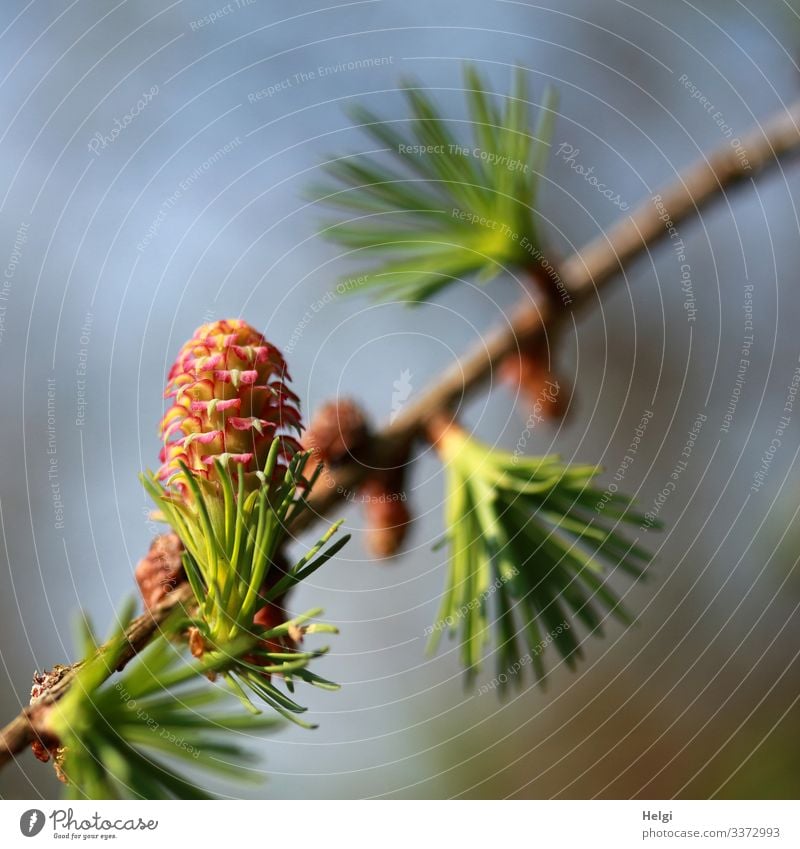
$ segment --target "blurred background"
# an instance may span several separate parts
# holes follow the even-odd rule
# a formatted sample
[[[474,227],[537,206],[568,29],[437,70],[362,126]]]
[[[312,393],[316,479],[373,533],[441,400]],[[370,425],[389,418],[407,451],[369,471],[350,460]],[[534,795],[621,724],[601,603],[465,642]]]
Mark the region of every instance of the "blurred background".
[[[552,250],[561,256],[584,243],[710,148],[727,142],[800,95],[798,4],[777,0],[659,1],[360,0],[349,2],[241,0],[5,2],[0,14],[0,357],[3,363],[0,414],[0,720],[10,719],[27,700],[32,672],[72,658],[75,615],[84,609],[104,633],[133,585],[133,571],[155,531],[137,473],[156,464],[164,376],[182,341],[205,319],[242,315],[285,350],[306,412],[339,393],[355,396],[380,423],[391,415],[393,384],[408,369],[412,398],[519,299],[520,281],[454,287],[420,310],[333,295],[337,277],[354,267],[317,234],[327,217],[306,195],[326,157],[371,149],[370,141],[349,126],[342,108],[355,99],[394,118],[407,115],[399,86],[409,74],[425,82],[448,117],[463,118],[462,61],[475,61],[499,92],[508,89],[511,64],[526,68],[534,102],[551,82],[561,95],[553,146],[568,144],[620,200],[612,203],[558,155],[551,158],[542,203]],[[688,463],[659,511],[667,530],[641,534],[657,556],[646,585],[617,585],[640,620],[584,641],[586,658],[574,675],[556,664],[544,692],[526,678],[505,700],[478,691],[495,673],[491,657],[477,682],[465,685],[454,644],[446,641],[435,658],[424,655],[425,629],[435,618],[443,581],[443,552],[431,550],[441,531],[442,469],[424,450],[408,484],[416,520],[405,553],[388,563],[370,562],[361,543],[362,516],[353,504],[341,509],[356,539],[291,601],[296,613],[318,604],[342,630],[317,671],[344,684],[340,693],[303,692],[318,731],[291,728],[244,744],[263,755],[266,783],[242,794],[272,797],[795,797],[800,793],[798,437],[800,405],[780,424],[800,354],[798,162],[789,160],[735,189],[679,228],[686,260],[664,242],[635,262],[580,315],[557,349],[559,375],[576,389],[567,421],[536,428],[527,450],[604,464],[610,482],[644,414],[653,413],[622,486],[651,510],[701,418]],[[485,440],[514,449],[529,413],[498,385],[469,404],[465,420]],[[56,797],[61,790],[51,770],[27,754],[0,773],[1,797]],[[740,372],[740,348],[752,334],[749,367]],[[771,456],[761,486],[752,487],[766,451]]]

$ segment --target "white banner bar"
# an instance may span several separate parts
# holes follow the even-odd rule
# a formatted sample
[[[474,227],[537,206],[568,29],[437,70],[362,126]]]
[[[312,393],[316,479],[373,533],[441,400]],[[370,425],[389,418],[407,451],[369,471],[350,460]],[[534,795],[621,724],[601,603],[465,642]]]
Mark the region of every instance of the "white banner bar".
[[[172,847],[195,846],[200,849],[263,845],[346,847],[350,849],[420,849],[437,846],[484,847],[582,847],[620,849],[636,846],[739,847],[800,847],[800,804],[792,801],[327,801],[112,802],[0,801],[0,847],[31,847],[55,841],[109,843],[118,846]]]

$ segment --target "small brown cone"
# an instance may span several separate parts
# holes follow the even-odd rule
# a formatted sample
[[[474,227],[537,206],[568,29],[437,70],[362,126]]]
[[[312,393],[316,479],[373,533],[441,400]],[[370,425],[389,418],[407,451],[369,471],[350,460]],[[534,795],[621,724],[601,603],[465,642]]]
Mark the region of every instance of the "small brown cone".
[[[31,748],[36,759],[43,763],[49,762],[51,755],[51,750],[43,743],[38,739],[31,742]]]
[[[183,547],[178,536],[173,532],[156,537],[151,544],[148,554],[140,561],[135,570],[135,576],[146,608],[150,609],[159,603],[180,584],[186,580],[181,558]]]
[[[198,659],[202,659],[207,648],[205,640],[200,630],[196,627],[193,626],[188,629],[188,645],[192,656]]]
[[[265,630],[273,629],[285,623],[288,615],[283,607],[282,599],[268,603],[257,612],[254,618],[254,625]],[[295,648],[302,638],[302,634],[298,630],[285,636],[269,639],[263,641],[266,650],[273,652],[282,652],[289,648]]]
[[[564,381],[559,380],[556,374],[549,370],[547,346],[545,342],[537,342],[506,357],[500,365],[500,377],[512,390],[521,394],[531,416],[535,421],[556,420],[562,419],[568,410],[570,393]]]
[[[382,559],[390,557],[397,553],[405,538],[411,518],[406,495],[402,488],[403,476],[393,472],[388,475],[377,476],[367,480],[362,487],[361,494],[367,525],[364,545],[373,557]]]
[[[357,456],[369,439],[370,432],[365,413],[359,405],[351,399],[344,398],[325,403],[316,412],[302,438],[303,447],[312,452],[312,462],[317,463],[321,462],[328,466],[335,466]]]

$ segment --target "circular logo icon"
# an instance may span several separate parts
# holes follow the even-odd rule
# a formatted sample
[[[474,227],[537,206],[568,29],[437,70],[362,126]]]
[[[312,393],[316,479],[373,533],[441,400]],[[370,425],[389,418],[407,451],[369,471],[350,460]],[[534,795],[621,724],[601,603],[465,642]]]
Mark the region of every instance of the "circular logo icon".
[[[45,814],[40,810],[34,808],[24,812],[20,818],[20,829],[22,834],[26,836],[31,837],[38,835],[44,827],[45,821]]]

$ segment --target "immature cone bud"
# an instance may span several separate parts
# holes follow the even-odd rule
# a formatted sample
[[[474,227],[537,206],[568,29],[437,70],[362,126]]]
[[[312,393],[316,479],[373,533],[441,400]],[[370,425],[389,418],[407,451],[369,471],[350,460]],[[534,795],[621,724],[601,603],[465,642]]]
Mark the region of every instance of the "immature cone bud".
[[[187,581],[182,563],[181,556],[184,548],[176,533],[167,533],[156,537],[152,542],[147,555],[139,561],[135,571],[135,576],[146,608],[149,609],[158,604],[181,583]]]
[[[406,495],[402,488],[403,476],[393,470],[390,474],[377,476],[367,480],[361,488],[361,494],[367,525],[365,544],[372,557],[387,558],[395,554],[401,546],[406,535],[411,518]]]
[[[367,442],[370,434],[366,416],[361,407],[351,399],[345,398],[327,402],[318,408],[302,439],[303,447],[312,452],[312,460],[315,464],[320,462],[330,466],[335,466],[357,455]]]
[[[509,355],[502,362],[500,368],[500,378],[510,386],[513,391],[519,391],[529,409],[529,414],[534,421],[549,420],[557,420],[565,416],[569,403],[569,391],[564,382],[548,369],[548,359],[546,343],[540,342]]]

